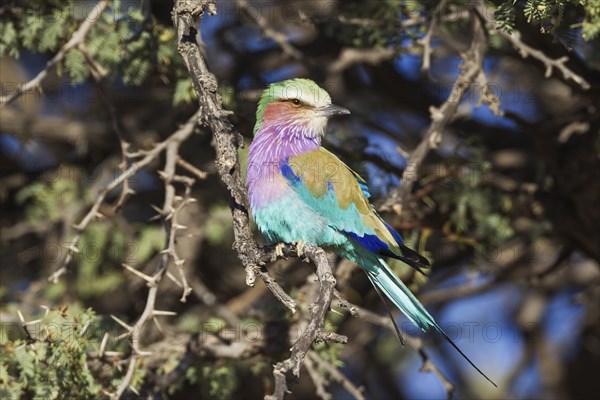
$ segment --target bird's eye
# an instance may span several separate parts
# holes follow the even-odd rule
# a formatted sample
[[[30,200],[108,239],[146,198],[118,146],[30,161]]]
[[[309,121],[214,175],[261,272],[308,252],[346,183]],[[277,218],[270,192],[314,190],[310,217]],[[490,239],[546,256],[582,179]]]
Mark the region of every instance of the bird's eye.
[[[294,106],[299,106],[301,105],[301,101],[298,99],[292,99],[291,102]]]

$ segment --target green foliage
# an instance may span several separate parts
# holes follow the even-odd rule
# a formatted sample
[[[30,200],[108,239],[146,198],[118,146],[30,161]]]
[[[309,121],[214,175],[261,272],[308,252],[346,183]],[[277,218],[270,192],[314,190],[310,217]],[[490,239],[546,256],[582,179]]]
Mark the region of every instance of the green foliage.
[[[526,22],[538,26],[543,33],[554,33],[559,30],[568,31],[578,27],[582,27],[581,34],[583,38],[588,41],[596,38],[600,30],[600,3],[596,0],[527,0],[521,3],[514,0],[504,0],[499,5],[494,14],[498,28],[510,31],[515,28],[517,17],[523,17]],[[567,9],[572,9],[569,19],[565,19]],[[583,19],[582,23],[577,22],[579,18]]]
[[[14,18],[12,21],[3,19],[2,24],[15,23],[21,46],[31,51],[40,53],[49,51],[54,52],[62,45],[62,41],[73,28],[74,20],[72,17],[73,1],[64,1],[54,0],[38,4],[35,2],[26,2],[22,12],[23,18]]]
[[[29,337],[22,335],[15,338],[0,336],[0,349],[2,353],[0,364],[0,397],[4,399],[13,399],[26,398],[43,399],[98,398],[100,386],[87,364],[87,353],[98,348],[99,330],[90,328],[98,322],[93,310],[81,310],[66,311],[52,310],[37,323],[28,325]]]
[[[312,345],[313,350],[317,352],[321,358],[327,361],[331,364],[336,367],[341,367],[345,364],[341,358],[341,356],[344,348],[344,344],[334,342],[330,343],[324,342],[317,342]]]
[[[114,1],[94,24],[85,39],[85,47],[90,56],[87,60],[79,48],[70,49],[56,68],[58,75],[65,75],[75,84],[83,82],[90,77],[90,58],[94,65],[107,73],[106,79],[111,83],[120,83],[133,86],[142,85],[157,76],[159,81],[171,87],[175,86],[173,101],[174,105],[193,102],[195,98],[195,93],[182,60],[178,53],[174,30],[170,25],[164,25],[152,16],[144,14],[142,10],[142,3]],[[12,15],[10,9],[0,20],[0,56],[19,57],[21,48],[36,53],[56,53],[70,38],[79,27],[90,8],[73,1],[50,0],[43,2],[23,2],[21,11]]]
[[[29,220],[34,221],[46,220],[57,221],[61,219],[64,215],[65,211],[77,201],[78,192],[76,183],[71,179],[65,179],[59,173],[58,178],[45,182],[36,181],[30,185],[25,187],[18,192],[15,198],[16,202],[22,205],[27,203],[27,216]]]
[[[407,2],[403,6],[402,2],[392,1],[369,1],[367,2],[342,2],[342,7],[340,12],[344,19],[352,22],[337,24],[329,24],[324,27],[326,33],[347,44],[356,47],[386,47],[389,45],[400,45],[400,16],[405,6],[408,7],[414,6],[416,2]],[[357,21],[365,21],[363,24]]]
[[[69,71],[73,83],[80,83],[86,80],[90,74],[90,70],[87,64],[84,56],[79,49],[72,49],[66,53],[64,66],[68,72]]]
[[[201,394],[198,398],[221,400],[230,399],[239,386],[239,376],[242,371],[241,364],[233,360],[229,362],[216,364],[211,363],[195,362],[187,369],[185,375],[177,382],[169,386],[168,392],[171,396],[181,390],[186,382],[193,385],[197,385],[200,389]],[[161,366],[160,371],[162,374],[166,374],[174,370],[180,362],[174,356]]]
[[[225,205],[216,205],[211,208],[207,218],[205,228],[207,240],[214,245],[222,244],[227,235],[231,233],[232,225],[229,208]]]
[[[218,399],[229,399],[237,388],[238,382],[236,371],[232,362],[221,366],[203,365],[199,371],[199,380],[202,391],[205,398]]]
[[[481,252],[487,252],[500,247],[507,243],[514,235],[509,214],[512,205],[509,197],[498,190],[491,184],[491,164],[479,152],[475,162],[465,165],[459,165],[456,175],[452,174],[434,194],[434,199],[438,204],[440,211],[448,214],[448,221],[444,228],[449,237],[459,243],[471,245]]]
[[[122,254],[126,262],[135,261],[133,262],[142,264],[146,262],[158,251],[163,248],[164,232],[162,228],[158,226],[143,226],[134,242],[125,243],[125,238],[123,235],[121,245],[124,251]]]
[[[196,97],[196,93],[194,89],[192,81],[188,78],[184,78],[179,80],[176,82],[173,96],[173,105],[178,105],[184,103],[191,103]]]
[[[535,23],[539,24],[546,23],[556,20],[560,21],[562,18],[566,1],[542,0],[527,0],[523,8],[523,13],[528,23]]]
[[[19,57],[18,40],[18,36],[17,32],[15,28],[15,24],[12,21],[0,22],[0,56],[8,55],[10,57],[17,58]]]
[[[499,5],[494,14],[496,22],[496,26],[498,29],[502,29],[510,33],[514,28],[516,23],[515,9],[513,5],[515,1],[505,1]]]
[[[584,20],[582,24],[582,35],[585,40],[591,40],[597,38],[600,32],[600,2],[597,0],[579,0],[579,3],[584,7],[585,11],[585,15]]]
[[[152,49],[154,39],[151,32],[144,28],[145,18],[140,9],[121,9],[117,1],[109,10],[103,14],[97,28],[90,32],[88,45],[91,57],[95,60],[105,69],[109,71],[110,79],[115,80],[121,79],[124,84],[138,86],[145,81],[151,68],[153,56]]]

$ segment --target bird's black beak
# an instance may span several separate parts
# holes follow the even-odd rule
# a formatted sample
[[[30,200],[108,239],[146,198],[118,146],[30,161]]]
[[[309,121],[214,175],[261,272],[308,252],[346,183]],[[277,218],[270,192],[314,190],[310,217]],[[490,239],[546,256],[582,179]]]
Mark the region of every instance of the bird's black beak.
[[[350,114],[349,110],[342,107],[335,105],[331,104],[326,106],[319,109],[319,113],[324,116],[329,117],[339,115],[345,115]]]

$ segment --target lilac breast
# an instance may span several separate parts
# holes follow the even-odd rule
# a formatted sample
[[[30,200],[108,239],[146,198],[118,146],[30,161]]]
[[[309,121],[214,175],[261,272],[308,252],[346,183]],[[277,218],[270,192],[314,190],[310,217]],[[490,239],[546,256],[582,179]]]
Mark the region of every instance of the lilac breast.
[[[264,122],[262,127],[257,131],[254,139],[249,149],[248,169],[246,181],[249,191],[250,202],[253,209],[258,208],[280,199],[284,196],[291,194],[293,190],[282,175],[280,171],[280,164],[290,158],[308,151],[317,150],[320,146],[320,136],[311,137],[302,125],[291,125],[271,124]]]

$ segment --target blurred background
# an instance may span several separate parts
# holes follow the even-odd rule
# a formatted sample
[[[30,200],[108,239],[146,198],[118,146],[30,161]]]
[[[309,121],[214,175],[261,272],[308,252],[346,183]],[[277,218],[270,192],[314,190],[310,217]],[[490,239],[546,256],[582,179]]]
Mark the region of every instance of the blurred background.
[[[495,389],[436,335],[422,335],[400,314],[396,319],[404,333],[421,338],[430,361],[455,385],[457,398],[593,398],[600,392],[600,267],[600,57],[600,9],[594,1],[312,1],[223,1],[216,1],[217,15],[202,15],[198,36],[210,71],[216,75],[224,107],[247,145],[239,151],[243,163],[252,134],[256,101],[267,84],[294,77],[310,77],[330,93],[334,102],[351,110],[352,115],[332,121],[323,144],[368,180],[374,205],[409,244],[432,260],[430,275],[422,276],[400,263],[390,263],[461,348],[500,388]],[[115,392],[125,374],[132,347],[112,315],[132,326],[144,310],[148,292],[145,282],[121,265],[152,274],[164,248],[163,222],[153,219],[166,194],[160,173],[166,156],[159,154],[127,178],[128,193],[122,184],[103,190],[140,159],[126,154],[153,150],[198,110],[193,86],[179,53],[171,18],[173,1],[4,1],[0,7],[0,154],[1,247],[0,262],[0,392],[3,398],[101,398]],[[124,398],[260,398],[273,390],[272,364],[289,356],[290,341],[302,326],[302,314],[292,316],[260,282],[251,289],[234,250],[229,195],[217,174],[211,131],[197,127],[180,149],[177,172],[194,179],[189,196],[197,200],[181,210],[177,220],[188,227],[177,234],[177,249],[191,292],[182,303],[179,272],[174,264],[159,285],[156,308],[178,313],[144,325],[139,336],[143,350],[153,352],[139,362]],[[329,398],[318,389],[321,375],[332,398],[353,398],[345,382],[362,388],[368,399],[439,399],[448,393],[438,374],[419,371],[423,361],[413,346],[402,347],[385,322],[385,308],[361,271],[348,261],[332,258],[342,298],[382,316],[353,316],[336,302],[326,322],[329,329],[348,336],[348,344],[315,344],[312,350],[324,363],[302,373],[291,398]],[[399,216],[394,211],[394,197],[412,150],[418,146],[437,108],[446,101],[460,102],[440,138],[418,170],[416,183]],[[314,295],[314,267],[298,260],[280,260],[268,270],[300,304],[309,305]],[[483,72],[459,99],[448,99],[472,40],[474,17],[485,27]],[[263,343],[252,352],[230,357],[190,351],[190,343],[207,333],[226,342]],[[333,366],[346,378],[337,380],[325,366]],[[66,266],[54,283],[47,279]],[[80,37],[75,46],[65,46],[73,37]]]

